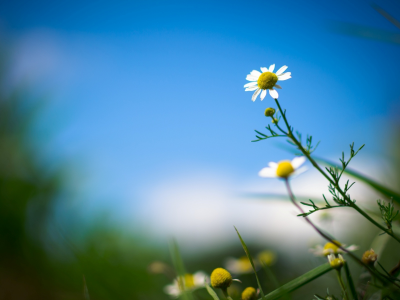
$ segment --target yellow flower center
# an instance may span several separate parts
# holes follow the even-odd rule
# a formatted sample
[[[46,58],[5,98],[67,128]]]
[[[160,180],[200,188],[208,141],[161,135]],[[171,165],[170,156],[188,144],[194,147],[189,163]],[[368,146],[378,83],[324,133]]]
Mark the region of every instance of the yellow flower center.
[[[260,89],[271,89],[275,85],[278,80],[278,78],[276,74],[271,72],[263,72],[259,77],[257,82]]]
[[[276,171],[276,175],[279,177],[286,178],[288,177],[295,171],[290,161],[282,161],[278,163],[278,166]]]
[[[337,258],[333,259],[330,263],[331,267],[336,268],[334,269],[339,269],[343,266],[344,262],[344,260],[340,258]]]
[[[244,300],[255,300],[257,298],[257,294],[256,290],[252,287],[247,287],[242,293],[241,299]]]
[[[338,254],[339,248],[338,246],[330,242],[326,243],[323,249],[323,254],[326,256],[330,254]],[[333,241],[336,243],[341,246],[341,245],[342,244],[337,241]]]
[[[184,280],[185,288],[191,288],[195,286],[194,281],[194,276],[191,274],[185,274],[184,276]]]
[[[222,268],[216,268],[212,273],[210,277],[212,287],[217,288],[225,289],[229,287],[231,285],[232,281],[232,277],[230,273],[226,270]]]
[[[252,269],[251,263],[250,263],[249,259],[245,256],[238,258],[238,268],[239,268],[241,272],[250,272]]]

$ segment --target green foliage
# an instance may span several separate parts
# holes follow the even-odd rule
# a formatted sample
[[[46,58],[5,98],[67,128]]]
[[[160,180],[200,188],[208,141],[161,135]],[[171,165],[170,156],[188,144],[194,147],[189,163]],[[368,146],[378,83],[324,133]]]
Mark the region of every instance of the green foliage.
[[[265,127],[270,133],[270,135],[264,134],[259,131],[255,130],[255,132],[259,135],[256,135],[257,139],[258,140],[254,140],[251,142],[257,142],[263,140],[270,139],[268,138],[281,137],[285,137],[285,135],[280,135],[272,129],[270,125],[269,125]]]
[[[243,240],[239,232],[236,227],[234,227],[236,231],[246,255],[250,262],[253,269],[253,271],[256,277],[257,283],[261,293],[262,297],[262,299],[265,299],[265,296],[257,274],[254,263],[247,246]]]
[[[266,295],[264,299],[269,300],[274,300],[279,299],[285,295],[303,286],[321,276],[332,270],[333,270],[329,263],[326,263],[300,276],[270,293]]]
[[[216,293],[209,285],[210,284],[205,283],[205,286],[207,291],[213,299],[214,300],[220,300]]]
[[[381,216],[387,227],[391,232],[392,230],[392,223],[393,221],[397,216],[399,212],[399,210],[398,209],[396,213],[394,213],[393,199],[389,202],[387,204],[379,199],[377,202],[378,205],[381,213]]]

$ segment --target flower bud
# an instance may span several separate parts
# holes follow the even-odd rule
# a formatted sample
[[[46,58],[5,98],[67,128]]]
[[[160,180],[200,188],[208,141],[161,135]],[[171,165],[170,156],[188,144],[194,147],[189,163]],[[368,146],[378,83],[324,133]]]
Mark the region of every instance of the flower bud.
[[[270,107],[266,109],[265,112],[265,116],[268,117],[272,117],[275,113],[275,109]]]
[[[257,291],[252,287],[248,287],[242,292],[241,299],[244,300],[256,300],[257,298]]]
[[[272,122],[273,124],[277,124],[278,123],[278,119],[276,118],[272,118]]]
[[[231,285],[232,281],[232,277],[230,273],[226,270],[222,268],[216,268],[211,274],[211,283],[212,287],[216,288],[225,289],[229,287]]]
[[[332,268],[339,270],[340,270],[342,266],[343,266],[345,262],[342,256],[342,255],[339,254],[336,258],[334,254],[330,254],[329,256],[328,254],[328,259],[330,264]]]
[[[365,264],[373,266],[374,264],[377,259],[377,255],[372,248],[371,250],[369,250],[365,251],[362,257],[362,260]]]

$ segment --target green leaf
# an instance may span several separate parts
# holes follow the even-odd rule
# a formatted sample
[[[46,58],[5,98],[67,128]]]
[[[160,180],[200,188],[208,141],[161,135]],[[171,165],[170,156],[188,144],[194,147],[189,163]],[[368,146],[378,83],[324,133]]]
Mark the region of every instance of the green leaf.
[[[293,291],[301,287],[319,277],[332,270],[333,269],[328,262],[304,274],[284,285],[268,294],[264,298],[263,296],[264,300],[271,300],[280,299],[284,295]]]
[[[170,243],[170,251],[172,260],[175,270],[178,275],[178,280],[182,280],[182,279],[186,273],[183,261],[180,254],[178,246],[175,240],[171,240]],[[185,300],[194,300],[192,293],[189,291],[183,291],[180,296]],[[183,286],[183,282],[179,283]]]
[[[83,276],[83,282],[84,288],[83,286],[84,299],[86,300],[90,300],[90,298],[86,282],[85,276]]]
[[[375,190],[380,193],[384,196],[388,198],[392,197],[395,202],[400,205],[400,194],[397,192],[379,183],[374,180],[367,177],[356,171],[346,168],[344,172],[345,173],[365,183]],[[341,166],[330,161],[322,158],[318,158],[314,157],[316,161],[333,167],[337,167],[341,169]]]
[[[261,293],[263,300],[265,297],[264,293],[263,291],[257,274],[252,258],[246,245],[236,227],[234,227],[236,231],[246,254],[251,264],[256,277],[257,283]]]
[[[207,291],[211,296],[214,300],[220,300],[215,291],[206,283],[205,286],[207,290]]]
[[[349,269],[348,266],[347,261],[344,265],[344,268],[346,276],[351,293],[354,300],[358,300],[358,298],[357,294],[351,274]]]

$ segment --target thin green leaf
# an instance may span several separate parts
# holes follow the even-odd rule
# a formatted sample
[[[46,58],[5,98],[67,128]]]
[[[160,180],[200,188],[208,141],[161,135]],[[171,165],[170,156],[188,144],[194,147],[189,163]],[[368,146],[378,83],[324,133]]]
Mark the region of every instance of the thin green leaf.
[[[302,275],[268,294],[263,298],[266,300],[273,300],[280,299],[284,295],[289,293],[299,288],[330,271],[333,269],[328,262]]]
[[[269,137],[268,136],[264,134],[259,131],[255,130],[255,132],[265,137]]]
[[[257,274],[252,258],[246,245],[236,227],[234,227],[241,242],[242,246],[243,247],[246,254],[251,264],[256,277],[257,283],[261,293],[263,300],[265,297],[264,293],[263,291]]]
[[[171,257],[175,270],[178,275],[178,279],[180,286],[184,286],[183,278],[186,273],[183,261],[180,254],[178,246],[175,240],[172,239],[170,242],[170,249]],[[181,293],[182,298],[186,300],[194,300],[192,293],[189,291],[185,291]]]
[[[344,266],[344,268],[348,284],[350,288],[351,293],[354,300],[358,300],[357,292],[356,291],[349,268],[347,263],[345,263]]]
[[[380,193],[384,196],[388,198],[394,197],[393,198],[393,200],[399,204],[400,204],[400,194],[397,192],[377,182],[376,181],[365,176],[360,173],[350,169],[346,168],[344,172],[345,173],[365,183],[375,190]],[[328,160],[322,158],[318,158],[314,157],[314,159],[318,162],[326,164],[333,167],[337,167],[340,168],[340,166]]]
[[[85,276],[83,276],[83,286],[84,284],[83,289],[84,299],[86,300],[90,300],[90,298],[86,282]]]
[[[214,300],[220,300],[215,291],[206,283],[205,286],[207,290],[207,291],[211,296]]]

